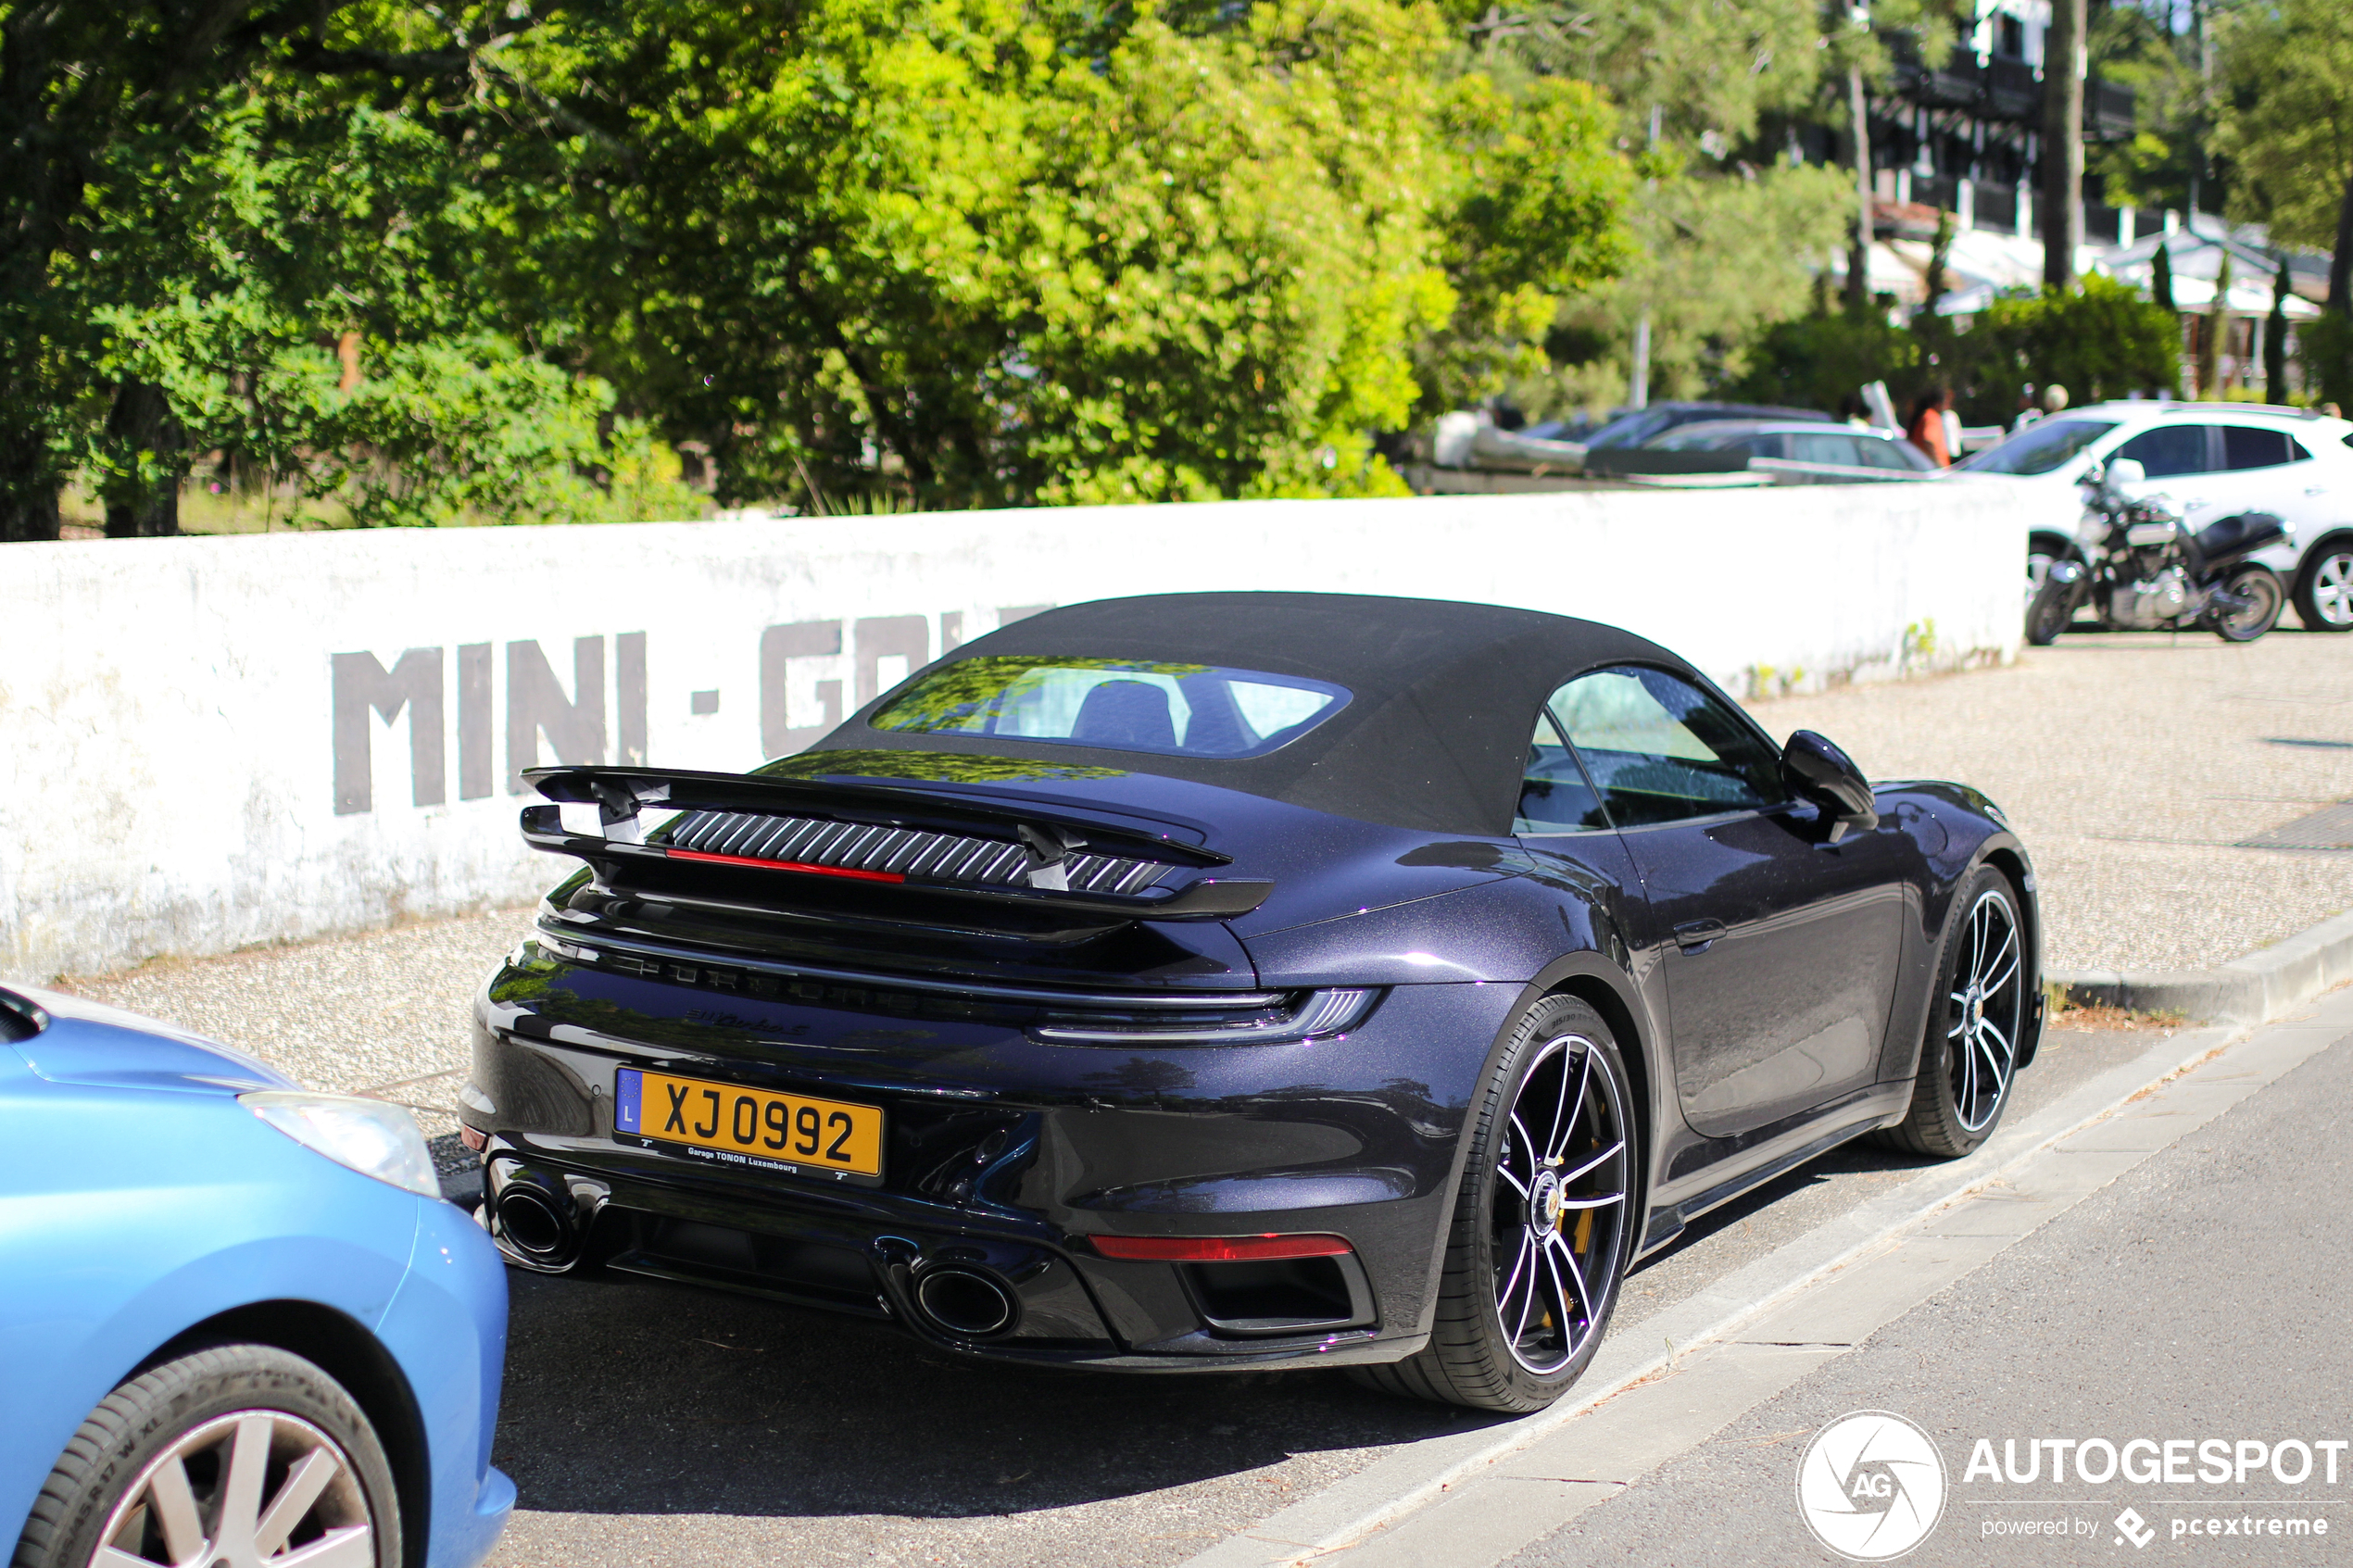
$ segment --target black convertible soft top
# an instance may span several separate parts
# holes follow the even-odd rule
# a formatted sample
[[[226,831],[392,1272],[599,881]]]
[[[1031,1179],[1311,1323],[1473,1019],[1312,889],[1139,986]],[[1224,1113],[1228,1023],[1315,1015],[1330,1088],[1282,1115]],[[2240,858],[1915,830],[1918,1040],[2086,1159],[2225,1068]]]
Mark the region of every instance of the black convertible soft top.
[[[1261,757],[1236,759],[1156,755],[1000,736],[879,730],[866,722],[897,687],[777,771],[819,771],[826,750],[930,751],[1027,759],[1183,778],[1370,822],[1420,831],[1502,836],[1511,830],[1537,709],[1566,678],[1600,664],[1633,660],[1690,672],[1689,665],[1652,642],[1604,624],[1517,608],[1448,601],[1289,592],[1160,595],[1090,602],[1040,612],[961,646],[927,669],[976,656],[1084,657],[1196,662],[1330,681],[1353,693],[1348,706],[1286,746]]]

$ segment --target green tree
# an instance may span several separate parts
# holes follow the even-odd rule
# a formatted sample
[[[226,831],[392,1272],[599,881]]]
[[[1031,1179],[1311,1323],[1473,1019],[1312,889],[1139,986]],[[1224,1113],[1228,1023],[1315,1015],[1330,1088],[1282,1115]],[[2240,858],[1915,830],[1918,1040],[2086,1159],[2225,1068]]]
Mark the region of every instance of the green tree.
[[[1869,27],[1855,27],[1848,7],[1790,0],[1731,6],[1710,0],[1605,0],[1597,5],[1492,7],[1466,26],[1470,57],[1503,80],[1515,73],[1571,73],[1599,84],[1620,107],[1619,142],[1642,152],[1629,216],[1636,256],[1620,278],[1563,302],[1550,340],[1551,365],[1515,381],[1516,399],[1532,408],[1613,403],[1627,395],[1638,325],[1647,323],[1648,386],[1655,396],[1692,396],[1749,371],[1752,346],[1768,325],[1801,315],[1825,256],[1854,230],[1858,207],[1853,171],[1791,164],[1783,154],[1792,121],[1821,115],[1840,120],[1850,64],[1874,84],[1887,82],[1894,49],[1938,50],[1950,37],[1942,0],[1899,0],[1873,8]]]
[[[1776,322],[1765,329],[1752,351],[1747,371],[1723,385],[1724,395],[1737,399],[1834,410],[1871,381],[1885,380],[1898,404],[1906,402],[1927,380],[1922,342],[1910,329],[1890,325],[1882,315],[1825,309]]]
[[[2204,44],[2196,30],[2175,32],[2167,15],[2135,5],[2095,6],[2087,52],[2092,74],[2134,93],[2135,130],[2130,138],[2087,148],[2087,171],[2100,176],[2105,201],[2118,207],[2188,208],[2195,190],[2203,207],[2213,207],[2221,194],[2206,155],[2212,116],[2198,54]]]
[[[60,0],[0,2],[0,534],[55,533],[57,486],[70,470],[91,477],[120,532],[169,531],[180,478],[201,453],[294,479],[365,523],[624,514],[682,496],[661,444],[699,438],[719,457],[729,499],[795,494],[817,509],[1395,490],[1368,434],[1407,425],[1424,396],[1480,396],[1529,364],[1561,304],[1625,265],[1629,171],[1610,106],[1588,85],[1466,69],[1456,28],[1427,0],[1275,0],[1238,10],[1178,3],[1163,11],[1005,0],[597,0],[537,9],[512,0],[345,0],[274,9],[257,0],[130,0],[118,13]]]
[[[611,392],[571,378],[499,334],[501,302],[481,263],[503,217],[481,194],[499,137],[521,118],[481,85],[498,41],[459,12],[432,17],[388,2],[275,10],[242,0],[142,0],[114,8],[19,0],[0,11],[0,383],[16,390],[0,408],[0,538],[55,536],[58,485],[79,469],[100,493],[111,534],[174,532],[179,482],[200,455],[220,450],[234,470],[291,476],[308,496],[333,495],[361,522],[435,521],[484,507],[502,515],[610,515],[610,494],[579,495],[574,480],[607,470],[615,455],[596,436]],[[359,381],[348,386],[336,345],[348,345]],[[632,492],[673,507],[685,492]]]
[[[1966,401],[1963,417],[1993,421],[2009,418],[2018,386],[2029,383],[2063,384],[2078,404],[2120,398],[2133,392],[2161,392],[2180,384],[2179,330],[2174,317],[2115,279],[2090,273],[2065,289],[1994,301],[1969,332],[1954,337],[1942,367]]]
[[[532,268],[585,280],[572,350],[677,436],[709,441],[732,495],[902,490],[932,504],[1176,498],[1395,487],[1365,433],[1407,423],[1423,377],[1446,388],[1493,382],[1539,311],[1617,265],[1626,170],[1589,92],[1562,84],[1507,105],[1488,82],[1438,75],[1449,37],[1435,9],[1391,0],[1278,1],[1186,26],[1150,10],[1114,26],[1098,12],[965,0],[760,0],[724,11],[681,0],[571,18],[543,41],[542,91],[595,132],[522,229],[541,236]]]
[[[2329,297],[2331,310],[2353,315],[2353,14],[2336,0],[2281,0],[2276,4],[2232,11],[2218,31],[2225,70],[2216,144],[2235,164],[2238,176],[2230,207],[2233,217],[2266,222],[2276,244],[2334,252]]]

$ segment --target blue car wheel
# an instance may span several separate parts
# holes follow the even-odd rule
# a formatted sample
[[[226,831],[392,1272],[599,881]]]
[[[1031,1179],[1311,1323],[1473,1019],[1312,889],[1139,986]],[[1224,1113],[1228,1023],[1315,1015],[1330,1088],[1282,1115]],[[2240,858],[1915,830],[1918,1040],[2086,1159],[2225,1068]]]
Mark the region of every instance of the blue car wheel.
[[[273,1347],[238,1344],[208,1348],[157,1366],[119,1386],[82,1424],[44,1486],[13,1559],[13,1568],[132,1568],[140,1563],[195,1568],[268,1562],[308,1568],[398,1568],[403,1562],[399,1512],[392,1473],[382,1444],[356,1400],[318,1365]]]

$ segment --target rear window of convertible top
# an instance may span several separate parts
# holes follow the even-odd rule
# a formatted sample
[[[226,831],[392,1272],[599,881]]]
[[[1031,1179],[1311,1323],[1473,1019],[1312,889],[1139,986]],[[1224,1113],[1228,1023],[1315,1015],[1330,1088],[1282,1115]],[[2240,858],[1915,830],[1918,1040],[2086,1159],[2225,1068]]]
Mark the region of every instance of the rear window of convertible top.
[[[1265,755],[1290,742],[1345,706],[1351,694],[1341,686],[1303,678],[1193,663],[1064,657],[985,656],[957,660],[928,672],[869,721],[876,730],[993,736],[1080,746],[1205,758],[1239,759]]]

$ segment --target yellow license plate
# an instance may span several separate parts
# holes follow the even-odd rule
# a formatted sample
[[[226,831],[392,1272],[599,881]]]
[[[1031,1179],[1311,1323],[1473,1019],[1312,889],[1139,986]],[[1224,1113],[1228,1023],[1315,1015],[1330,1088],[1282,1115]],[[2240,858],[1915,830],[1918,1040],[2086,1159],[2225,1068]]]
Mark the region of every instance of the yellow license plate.
[[[881,1108],[623,1068],[616,1073],[614,1131],[623,1141],[678,1146],[722,1162],[874,1177],[881,1173],[884,1113]]]

